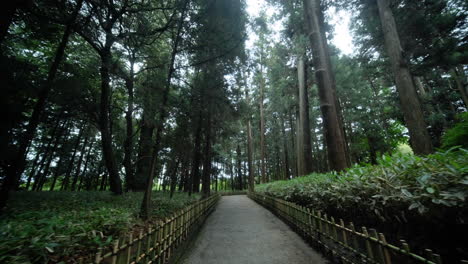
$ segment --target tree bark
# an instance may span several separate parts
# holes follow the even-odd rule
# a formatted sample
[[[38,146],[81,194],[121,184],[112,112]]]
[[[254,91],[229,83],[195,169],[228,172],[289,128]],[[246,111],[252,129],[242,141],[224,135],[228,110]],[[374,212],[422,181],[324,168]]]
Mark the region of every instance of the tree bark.
[[[211,155],[211,141],[212,143],[211,134],[211,113],[209,108],[208,114],[206,119],[205,136],[204,159],[203,169],[202,184],[202,191],[203,197],[207,197],[210,195],[211,175],[211,168],[212,164]]]
[[[192,184],[192,192],[196,192],[197,193],[199,192],[200,178],[200,167],[201,155],[200,150],[201,146],[202,122],[202,114],[200,109],[199,111],[198,120],[197,124],[197,128],[195,134],[195,139],[193,151],[192,166],[191,170]]]
[[[328,153],[328,157],[332,170],[341,171],[348,167],[346,144],[345,140],[344,131],[340,123],[340,119],[337,104],[338,101],[335,92],[335,86],[334,75],[332,70],[328,47],[323,26],[323,13],[320,4],[320,0],[303,0],[304,10],[304,15],[309,33],[310,43],[312,49],[315,73],[319,92],[320,105],[324,126],[324,132],[326,138]]]
[[[281,128],[283,144],[283,151],[284,157],[283,155],[284,169],[284,173],[282,179],[283,180],[289,179],[290,177],[289,159],[288,154],[288,147],[286,133],[285,131],[284,118],[281,118],[280,123],[281,121]]]
[[[377,0],[378,7],[382,26],[387,54],[390,60],[395,79],[396,86],[398,91],[402,110],[409,132],[411,145],[416,154],[424,155],[432,153],[433,149],[431,141],[424,118],[422,109],[413,81],[408,65],[403,56],[400,42],[392,10],[391,9],[388,0]]]
[[[237,173],[239,185],[239,190],[243,190],[242,172],[241,159],[241,150],[239,145],[238,143],[236,151],[237,155]]]
[[[112,45],[110,33],[107,33],[106,42],[106,46],[100,51],[101,61],[101,67],[100,71],[101,77],[101,86],[100,109],[100,113],[99,122],[101,134],[101,140],[104,160],[109,176],[109,183],[110,189],[113,193],[118,195],[122,194],[122,185],[116,162],[112,145],[112,136],[110,130],[110,117],[109,113],[110,99],[110,78],[111,56],[111,47]]]
[[[138,157],[136,165],[136,173],[134,179],[128,183],[129,190],[134,191],[144,191],[151,166],[152,146],[152,137],[154,130],[154,126],[151,121],[148,113],[148,109],[145,108],[143,111],[143,116],[141,121],[141,125],[139,143]]]
[[[297,67],[298,71],[299,101],[299,119],[300,129],[298,135],[301,138],[302,146],[300,146],[301,156],[301,160],[300,164],[303,165],[299,169],[299,176],[306,175],[312,172],[313,168],[312,154],[311,139],[310,132],[309,109],[308,95],[307,78],[307,72],[305,60],[303,56],[298,56],[298,63]]]
[[[128,104],[126,113],[125,117],[126,121],[126,138],[124,144],[124,157],[123,164],[125,169],[126,177],[126,189],[132,190],[134,187],[134,171],[132,159],[134,146],[133,139],[134,135],[133,126],[134,97],[134,56],[132,53],[132,57],[130,60],[130,72],[128,77],[126,81],[126,87],[128,94],[127,104]]]
[[[264,183],[268,182],[267,176],[266,173],[266,162],[265,164],[266,155],[265,150],[266,152],[265,143],[265,127],[264,106],[264,85],[263,74],[261,71],[260,90],[260,96],[259,100],[260,112],[260,141],[261,163],[261,179],[262,183]]]

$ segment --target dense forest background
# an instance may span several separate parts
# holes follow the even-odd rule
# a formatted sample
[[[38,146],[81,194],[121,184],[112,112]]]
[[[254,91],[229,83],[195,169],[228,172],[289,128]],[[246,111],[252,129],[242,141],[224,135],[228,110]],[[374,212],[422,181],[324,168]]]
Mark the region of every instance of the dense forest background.
[[[466,151],[452,149],[456,146],[468,147],[468,33],[468,2],[461,0],[328,0],[268,0],[258,17],[248,17],[245,0],[173,0],[161,1],[121,0],[19,0],[6,3],[0,14],[0,78],[2,86],[0,136],[0,207],[5,208],[11,191],[109,191],[116,195],[142,191],[140,217],[149,218],[152,190],[175,192],[200,193],[206,197],[214,190],[254,189],[256,184],[291,179],[313,173],[341,172],[357,164],[377,164],[383,155],[412,153],[423,156],[439,151],[459,151],[456,157],[445,156],[446,160],[459,160],[461,165],[453,165],[464,185],[455,191],[460,199],[449,207],[463,208],[466,195]],[[344,55],[329,42],[334,33],[325,12],[332,8],[350,13],[355,50],[353,55]],[[430,195],[439,190],[435,187],[430,187]],[[281,32],[274,31],[277,24],[281,24]],[[253,46],[246,48],[248,38]]]

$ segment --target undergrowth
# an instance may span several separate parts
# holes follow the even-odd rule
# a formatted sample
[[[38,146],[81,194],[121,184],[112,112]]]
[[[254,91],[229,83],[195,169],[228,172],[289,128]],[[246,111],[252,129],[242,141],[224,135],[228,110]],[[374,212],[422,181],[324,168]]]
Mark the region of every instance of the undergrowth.
[[[122,233],[134,226],[143,224],[137,216],[142,198],[142,193],[127,193],[121,196],[116,196],[108,192],[16,192],[13,196],[8,205],[6,213],[0,219],[0,263],[31,263],[68,262],[83,254],[90,254],[98,248],[107,246]],[[184,207],[200,198],[198,195],[176,194],[171,200],[168,193],[154,192],[153,197],[152,219],[166,217],[175,211]]]
[[[287,181],[278,181],[257,186],[255,191],[293,202],[359,224],[377,228],[391,234],[396,240],[404,237],[411,239],[424,246],[428,243],[438,247],[442,246],[452,247],[456,254],[467,254],[466,242],[462,242],[459,238],[466,240],[468,220],[468,150],[459,148],[436,153],[425,157],[420,157],[413,155],[402,155],[384,156],[379,159],[377,165],[357,165],[341,173],[312,174]]]

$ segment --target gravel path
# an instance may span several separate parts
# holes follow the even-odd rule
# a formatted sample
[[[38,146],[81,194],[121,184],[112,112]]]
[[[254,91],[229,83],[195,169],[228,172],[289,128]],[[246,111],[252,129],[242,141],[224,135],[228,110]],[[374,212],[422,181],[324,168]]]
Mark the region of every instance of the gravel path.
[[[196,239],[192,248],[186,255],[182,263],[187,264],[297,264],[301,263],[316,264],[328,263],[284,223],[270,212],[244,195],[223,196],[217,206],[216,210],[210,215]]]

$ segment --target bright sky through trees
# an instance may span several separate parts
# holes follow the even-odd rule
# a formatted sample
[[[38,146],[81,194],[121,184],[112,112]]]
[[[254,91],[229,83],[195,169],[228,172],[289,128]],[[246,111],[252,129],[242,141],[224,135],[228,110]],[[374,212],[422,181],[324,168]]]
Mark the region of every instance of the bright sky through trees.
[[[333,25],[334,29],[332,41],[332,44],[339,48],[343,54],[349,55],[353,54],[354,46],[353,46],[351,33],[349,27],[351,15],[347,12],[343,10],[337,10],[333,7],[326,11],[327,17],[332,19],[329,19],[329,23]],[[252,18],[257,17],[261,10],[265,9],[268,16],[270,17],[275,13],[275,8],[270,6],[263,0],[247,0],[247,12]],[[256,34],[252,32],[249,34],[249,38],[246,44],[247,48],[251,48],[256,38]],[[276,22],[275,24],[271,25],[270,29],[277,34],[281,34],[280,33],[282,26],[280,22]]]

